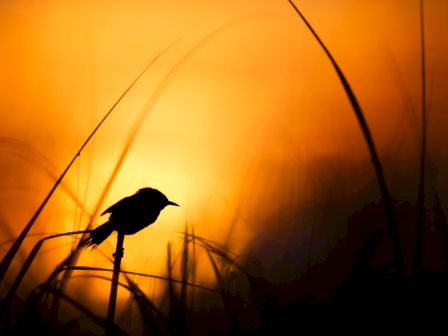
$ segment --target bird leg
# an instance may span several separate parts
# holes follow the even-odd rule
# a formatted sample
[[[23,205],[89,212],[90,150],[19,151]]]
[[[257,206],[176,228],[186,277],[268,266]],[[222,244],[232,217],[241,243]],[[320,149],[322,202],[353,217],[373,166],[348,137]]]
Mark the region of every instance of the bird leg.
[[[114,253],[111,255],[115,258],[121,258],[119,259],[123,258],[124,254],[124,248],[121,248],[121,250],[118,250]]]

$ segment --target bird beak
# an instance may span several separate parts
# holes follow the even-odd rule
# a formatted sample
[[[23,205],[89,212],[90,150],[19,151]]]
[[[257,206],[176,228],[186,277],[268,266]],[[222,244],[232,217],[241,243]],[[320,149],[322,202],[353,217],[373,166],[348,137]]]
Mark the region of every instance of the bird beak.
[[[171,201],[168,201],[168,205],[178,206],[179,208],[179,205]]]

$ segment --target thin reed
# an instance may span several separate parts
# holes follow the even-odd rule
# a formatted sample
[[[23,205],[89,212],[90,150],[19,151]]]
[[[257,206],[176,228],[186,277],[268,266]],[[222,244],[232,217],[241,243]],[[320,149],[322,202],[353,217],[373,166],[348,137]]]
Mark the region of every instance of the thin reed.
[[[58,188],[65,176],[81,153],[104,123],[115,109],[116,107],[142,76],[157,60],[164,53],[173,45],[170,46],[157,55],[145,68],[127,88],[100,121],[89,135],[68,164],[40,205],[13,244],[0,263],[0,283],[1,283],[13,259],[20,248],[24,240],[36,221],[57,188]]]
[[[134,318],[132,309],[140,314],[142,322],[142,334],[161,335],[193,334],[199,330],[204,333],[251,334],[265,333],[270,334],[291,332],[290,326],[305,334],[309,325],[315,330],[320,330],[322,322],[357,316],[358,309],[364,313],[372,311],[380,316],[397,317],[401,310],[408,312],[422,302],[428,307],[426,295],[433,290],[445,309],[448,292],[445,288],[448,266],[448,222],[437,192],[432,210],[434,227],[441,231],[446,271],[425,273],[423,265],[423,242],[425,220],[431,221],[431,216],[425,216],[427,198],[425,180],[427,173],[427,127],[426,62],[424,1],[420,0],[421,100],[421,139],[419,155],[419,180],[416,207],[416,237],[412,262],[412,275],[405,275],[402,241],[398,231],[397,218],[401,220],[400,214],[390,194],[379,155],[365,115],[346,76],[317,32],[292,0],[287,0],[321,47],[336,73],[355,114],[370,155],[383,202],[393,254],[393,269],[387,264],[374,267],[374,260],[380,249],[383,233],[381,228],[369,234],[358,250],[348,275],[329,302],[319,303],[308,288],[316,273],[325,280],[319,265],[311,265],[309,247],[305,281],[297,278],[290,283],[275,285],[253,274],[249,258],[230,250],[231,242],[242,207],[238,206],[222,244],[197,235],[193,226],[186,224],[177,250],[170,241],[166,247],[166,275],[161,275],[125,270],[121,263],[124,235],[119,233],[114,259],[98,250],[100,254],[113,265],[113,269],[77,265],[83,246],[79,244],[74,245],[67,257],[60,261],[45,281],[37,286],[22,303],[25,308],[13,316],[7,311],[15,300],[20,302],[17,292],[45,241],[71,235],[84,235],[89,232],[144,122],[168,86],[188,60],[214,37],[247,17],[239,18],[218,26],[186,51],[169,70],[151,95],[128,131],[123,148],[88,221],[86,230],[62,233],[47,234],[35,244],[1,302],[0,332],[30,334],[37,325],[50,332],[61,308],[60,302],[65,302],[108,334],[126,334],[126,323],[122,320]],[[52,175],[55,183],[25,227],[9,249],[0,264],[0,284],[4,279],[5,275],[25,239],[40,234],[29,234],[31,229],[56,189],[63,186],[62,181],[74,162],[120,102],[149,68],[170,48],[173,44],[156,56],[128,87],[92,131],[59,177]],[[99,316],[79,299],[68,294],[66,290],[70,279],[97,279],[110,283],[111,288],[106,318]],[[198,258],[206,256],[205,262],[214,282],[206,286],[197,281]],[[119,289],[129,293],[128,315],[122,312],[120,320],[117,311],[117,293]],[[162,285],[161,298],[157,298],[141,284],[136,283],[141,277]],[[211,309],[205,313],[198,307],[211,296],[223,309]],[[296,291],[301,291],[306,283],[306,292],[300,300],[281,297],[286,292],[289,297]],[[216,331],[209,327],[215,318],[224,321],[222,329]],[[73,191],[67,188],[68,195],[84,211],[84,206]],[[318,235],[313,226],[310,235],[310,242]],[[404,210],[410,213],[414,210],[410,206]],[[390,276],[392,270],[400,276]],[[78,275],[86,271],[91,273]]]
[[[417,203],[417,233],[414,251],[413,262],[413,273],[419,273],[422,271],[423,237],[423,230],[425,218],[425,176],[427,137],[427,127],[426,94],[426,59],[425,38],[424,5],[424,1],[420,0],[420,38],[421,60],[421,137],[420,160],[419,167],[420,171],[419,176],[419,181]]]
[[[388,225],[389,234],[392,242],[396,269],[399,274],[403,274],[404,270],[404,262],[401,244],[397,223],[389,190],[385,179],[383,170],[379,156],[372,136],[366,119],[358,101],[346,77],[333,56],[309,22],[292,0],[288,0],[291,5],[317,41],[330,61],[337,74],[340,81],[349,100],[362,131],[365,140],[369,151],[376,175],[378,183],[384,204]]]

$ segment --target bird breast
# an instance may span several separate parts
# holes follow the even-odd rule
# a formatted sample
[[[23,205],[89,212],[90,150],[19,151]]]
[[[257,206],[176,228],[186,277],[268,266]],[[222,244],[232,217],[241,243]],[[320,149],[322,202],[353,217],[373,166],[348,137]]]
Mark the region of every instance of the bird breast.
[[[109,221],[113,223],[116,230],[124,234],[130,235],[135,233],[155,222],[159,215],[161,210],[146,206],[147,207],[140,206],[134,207],[133,211],[127,211],[126,213],[114,212],[111,214]]]

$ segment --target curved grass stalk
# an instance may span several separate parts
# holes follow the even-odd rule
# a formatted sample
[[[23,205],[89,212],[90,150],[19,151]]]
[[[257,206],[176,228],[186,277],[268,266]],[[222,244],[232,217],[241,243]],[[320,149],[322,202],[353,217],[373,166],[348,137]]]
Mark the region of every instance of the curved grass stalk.
[[[68,164],[40,205],[31,218],[14,243],[3,258],[0,264],[0,283],[1,283],[13,259],[20,248],[26,236],[31,229],[53,194],[61,183],[63,179],[81,153],[99,129],[115,109],[116,107],[136,83],[143,75],[157,60],[161,56],[170,48],[175,44],[172,44],[160,53],[154,58],[151,61],[137,77],[128,87],[100,121],[94,129],[89,135]]]
[[[292,0],[288,1],[321,47],[328,58],[337,74],[340,81],[349,100],[357,119],[369,151],[381,194],[384,203],[386,216],[388,225],[388,230],[391,240],[393,248],[395,268],[399,274],[403,274],[404,270],[404,263],[400,238],[398,231],[398,227],[394,212],[393,205],[388,187],[384,175],[380,159],[366,119],[354,93],[346,77],[327,47],[320,38],[314,29]]]
[[[243,16],[221,25],[201,39],[186,52],[170,70],[161,81],[146,103],[134,122],[132,127],[129,133],[122,152],[102,193],[93,212],[93,218],[99,213],[105,199],[112,185],[116,178],[129,151],[145,120],[156,103],[182,66],[199,50],[215,37],[224,31],[247,18],[247,16]],[[73,266],[76,262],[80,251],[79,246],[74,249],[70,255],[65,261],[63,265]],[[70,272],[64,276],[64,280],[61,284],[63,287],[70,276]],[[86,229],[90,229],[93,223],[93,219],[88,224]]]
[[[93,278],[103,280],[109,282],[111,281],[110,277],[94,274],[80,274],[78,275],[74,275],[73,274],[72,279],[79,278]],[[131,292],[131,288],[129,285],[122,282],[118,282],[118,285]]]
[[[28,238],[36,236],[45,236],[57,234],[56,232],[42,232],[38,233],[28,234],[26,238]],[[14,239],[10,239],[5,241],[4,241],[0,243],[0,247],[1,247],[10,243],[12,243],[16,240]]]
[[[52,239],[79,234],[83,234],[87,231],[73,231],[75,232],[60,233],[51,235],[41,239],[37,242],[31,251],[18,273],[16,277],[2,303],[2,308],[5,309],[8,307],[23,279],[26,274],[31,266],[32,263],[39,252],[45,241]]]
[[[138,276],[155,279],[167,281],[172,281],[173,283],[184,284],[187,286],[196,288],[200,289],[217,294],[220,294],[220,291],[207,287],[201,285],[188,282],[184,283],[182,280],[161,276],[144,273],[128,271],[120,270],[121,275],[122,274]],[[62,268],[59,272],[65,271],[69,269],[75,271],[88,271],[109,272],[113,273],[113,269],[101,268],[97,267],[79,266],[73,266],[71,267]]]
[[[125,275],[126,280],[130,289],[129,290],[132,294],[136,302],[142,316],[144,323],[149,327],[152,332],[149,334],[155,334],[170,335],[169,330],[165,316],[143,292],[139,286],[135,282],[131,280],[129,276]]]
[[[417,204],[417,234],[413,258],[413,272],[418,273],[422,271],[423,230],[425,218],[425,172],[426,154],[427,132],[427,122],[426,99],[426,71],[425,48],[424,11],[424,1],[420,0],[420,38],[421,60],[421,137],[420,160],[420,167],[419,182]]]
[[[76,300],[66,294],[55,288],[44,284],[39,286],[38,289],[43,293],[52,293],[55,297],[59,297],[63,299],[69,303],[86,316],[96,324],[101,327],[105,329],[107,324],[105,319],[95,314],[89,309],[80,303]],[[113,327],[114,329],[115,335],[126,335],[118,326],[114,325]]]
[[[57,181],[58,176],[54,174],[50,167],[52,166],[51,161],[31,145],[27,143],[14,138],[6,137],[0,137],[0,150],[5,151],[41,168],[43,173],[45,173],[52,181]],[[85,213],[91,218],[91,215],[84,205],[79,199],[71,188],[62,182],[60,185],[61,187],[75,204]]]
[[[166,318],[163,314],[145,294],[142,290],[128,275],[124,274],[127,284],[120,282],[118,284],[119,286],[124,288],[130,293],[131,293],[135,301],[143,319],[143,322],[154,332],[150,334],[155,334],[159,335],[161,330],[163,335],[169,335],[169,329],[166,322]],[[110,282],[111,280],[110,278],[105,276],[94,274],[82,274],[78,275],[72,276],[72,278],[94,278]]]

